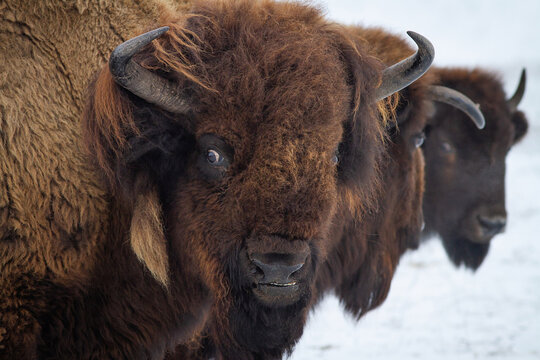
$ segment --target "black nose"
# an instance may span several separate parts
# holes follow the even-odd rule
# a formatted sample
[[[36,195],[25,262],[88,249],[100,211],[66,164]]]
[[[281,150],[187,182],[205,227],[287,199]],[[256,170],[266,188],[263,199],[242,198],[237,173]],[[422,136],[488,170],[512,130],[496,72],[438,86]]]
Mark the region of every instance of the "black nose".
[[[483,232],[485,236],[493,236],[503,231],[506,225],[506,216],[497,215],[495,216],[487,216],[479,215],[478,220],[482,228]]]
[[[298,256],[272,253],[270,254],[255,254],[251,259],[254,265],[263,273],[264,277],[258,282],[262,284],[268,284],[278,286],[287,286],[296,283],[291,277],[291,276],[303,267],[305,260],[305,255],[303,259],[299,259]]]

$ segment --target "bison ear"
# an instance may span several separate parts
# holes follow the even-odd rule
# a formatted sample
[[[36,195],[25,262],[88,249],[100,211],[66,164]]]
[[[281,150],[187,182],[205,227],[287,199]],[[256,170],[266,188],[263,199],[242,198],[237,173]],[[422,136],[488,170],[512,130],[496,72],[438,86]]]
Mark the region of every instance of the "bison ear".
[[[528,129],[528,123],[526,118],[523,112],[519,111],[515,111],[512,115],[511,119],[514,125],[515,129],[514,144],[519,142],[525,135]]]
[[[132,211],[129,239],[133,250],[137,257],[150,271],[153,276],[166,287],[168,283],[168,259],[166,241],[162,223],[162,209],[159,190],[162,178],[170,178],[169,174],[179,170],[182,156],[178,152],[184,150],[186,143],[183,139],[185,132],[159,111],[139,103],[116,85],[106,67],[94,81],[89,90],[89,98],[83,119],[84,137],[89,154],[103,174],[110,192],[117,202]]]
[[[169,270],[166,238],[165,238],[162,215],[162,210],[157,187],[139,179],[136,187],[140,190],[136,196],[131,220],[130,233],[130,240],[131,246],[138,259],[146,266],[156,280],[166,287],[168,286],[169,276]]]

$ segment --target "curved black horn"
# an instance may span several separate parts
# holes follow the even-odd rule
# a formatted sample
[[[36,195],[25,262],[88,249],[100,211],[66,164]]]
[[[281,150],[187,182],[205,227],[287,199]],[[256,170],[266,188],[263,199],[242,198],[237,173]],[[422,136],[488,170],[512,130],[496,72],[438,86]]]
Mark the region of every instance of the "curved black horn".
[[[436,86],[434,85],[429,87],[428,92],[428,97],[433,100],[445,103],[458,108],[470,117],[478,129],[483,129],[485,126],[485,120],[478,104],[476,104],[469,98],[460,92],[443,86]]]
[[[118,84],[137,96],[148,102],[156,105],[165,110],[175,113],[185,113],[189,111],[189,104],[182,92],[171,82],[142,67],[131,59],[142,48],[168,31],[170,27],[161,27],[133,38],[119,45],[111,54],[109,61],[109,68],[114,79]]]
[[[515,92],[511,98],[506,101],[508,107],[512,113],[516,111],[518,106],[521,101],[524,94],[526,83],[526,70],[527,69],[523,68],[521,74],[520,80],[517,88]]]
[[[418,47],[417,53],[387,68],[383,71],[381,84],[376,93],[376,100],[378,101],[406,87],[422,76],[429,68],[433,61],[434,57],[434,47],[428,39],[417,33],[409,30],[407,34],[414,40]]]

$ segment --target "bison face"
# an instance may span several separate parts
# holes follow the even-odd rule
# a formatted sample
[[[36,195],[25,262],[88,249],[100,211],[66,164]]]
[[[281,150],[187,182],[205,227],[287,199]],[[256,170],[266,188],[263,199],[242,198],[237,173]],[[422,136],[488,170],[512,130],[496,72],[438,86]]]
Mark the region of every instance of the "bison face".
[[[216,293],[220,293],[224,284],[236,296],[235,301],[250,299],[264,306],[277,307],[287,306],[309,297],[311,281],[336,204],[337,170],[334,154],[340,141],[345,111],[343,106],[337,114],[325,111],[314,116],[305,112],[303,118],[291,119],[272,114],[236,114],[226,117],[224,109],[213,109],[207,113],[223,114],[221,119],[199,117],[195,139],[195,145],[189,157],[186,174],[178,179],[171,194],[175,199],[171,205],[169,221],[172,231],[171,240],[177,253],[200,269],[201,277]],[[289,128],[289,121],[295,122],[294,129]],[[202,257],[193,262],[193,255]]]
[[[463,264],[473,269],[477,269],[487,254],[490,242],[493,237],[504,230],[506,224],[505,193],[504,183],[505,173],[505,158],[511,146],[525,134],[527,123],[522,113],[509,108],[504,96],[501,84],[493,76],[477,71],[470,72],[450,70],[441,72],[443,81],[446,86],[457,89],[479,103],[486,120],[485,130],[479,130],[460,112],[445,105],[438,105],[432,123],[427,130],[427,139],[424,146],[426,162],[426,190],[424,200],[424,211],[426,215],[426,231],[440,234],[448,256],[457,265]]]
[[[235,342],[255,353],[271,353],[275,356],[291,346],[300,335],[312,295],[313,280],[330,240],[328,234],[337,206],[337,190],[340,183],[347,180],[340,176],[339,148],[346,156],[349,141],[342,142],[345,128],[351,127],[353,94],[346,65],[328,39],[287,38],[284,34],[269,43],[238,45],[237,51],[227,52],[214,47],[216,53],[207,53],[203,59],[204,64],[213,64],[204,68],[206,80],[212,84],[213,92],[201,87],[192,89],[193,115],[185,115],[193,145],[182,157],[187,159],[183,173],[176,178],[165,198],[174,199],[166,209],[171,249],[182,265],[193,270],[195,281],[205,284],[216,299],[208,330],[224,357],[235,357],[238,350],[228,350]],[[359,160],[342,157],[342,163],[351,162],[361,172],[370,173],[370,152],[383,146],[376,136]],[[358,122],[358,131],[372,132],[378,125],[375,116],[372,122]],[[305,61],[305,54],[313,56],[310,62]],[[371,175],[366,175],[368,188]],[[235,340],[224,340],[229,335]],[[281,49],[273,54],[272,48]],[[366,165],[358,168],[358,162]]]

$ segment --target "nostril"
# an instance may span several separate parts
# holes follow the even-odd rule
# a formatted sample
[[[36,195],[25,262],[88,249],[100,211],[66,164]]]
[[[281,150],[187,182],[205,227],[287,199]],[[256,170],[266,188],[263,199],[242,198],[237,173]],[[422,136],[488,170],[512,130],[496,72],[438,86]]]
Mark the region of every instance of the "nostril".
[[[263,270],[258,266],[254,263],[255,266],[251,268],[250,273],[251,271],[252,275],[259,276],[263,276],[264,274]]]
[[[255,266],[263,273],[264,277],[260,282],[263,283],[281,284],[285,284],[291,282],[290,277],[292,275],[298,271],[303,267],[304,263],[291,264],[291,265],[280,263],[273,262],[271,263],[266,263],[256,258],[253,258],[252,261]]]
[[[295,274],[303,268],[304,263],[300,264],[297,264],[297,268],[293,270],[294,271],[290,273],[289,276],[289,277],[294,275]]]
[[[480,224],[488,234],[496,234],[500,232],[505,228],[506,224],[506,216],[484,216],[480,215],[477,217]]]

